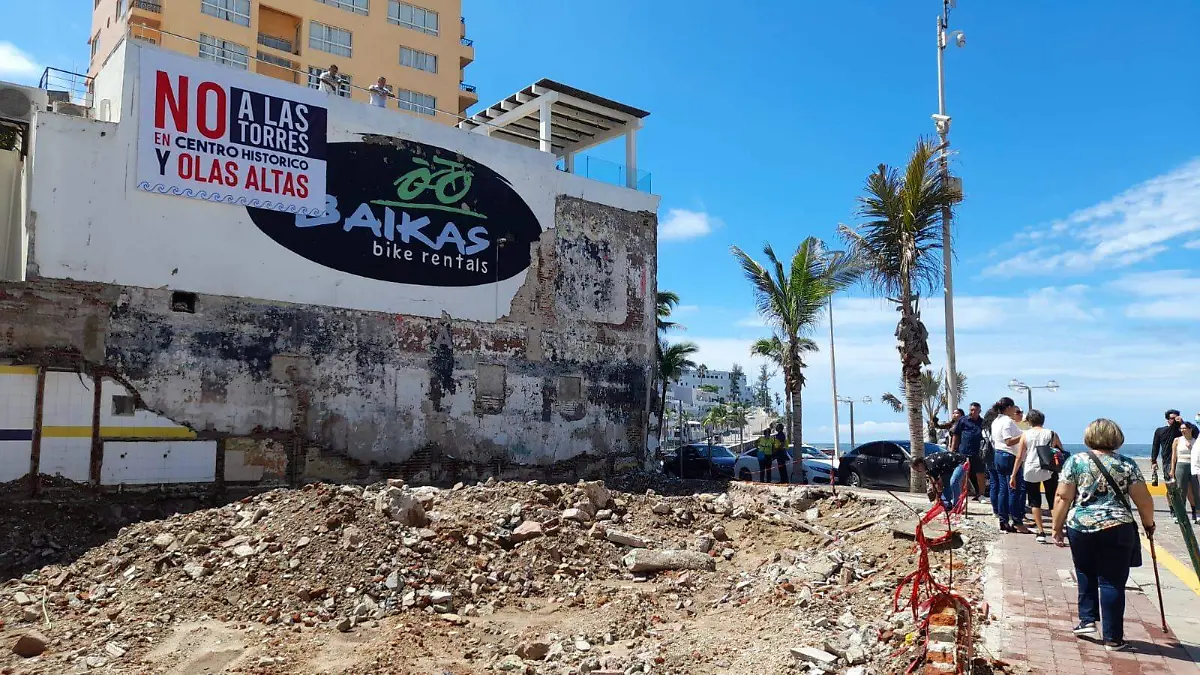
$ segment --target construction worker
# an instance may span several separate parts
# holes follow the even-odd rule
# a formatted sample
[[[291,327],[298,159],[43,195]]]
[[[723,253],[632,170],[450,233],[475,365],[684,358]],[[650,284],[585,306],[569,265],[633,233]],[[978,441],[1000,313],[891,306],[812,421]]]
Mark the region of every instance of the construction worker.
[[[771,434],[771,428],[763,430],[762,434],[756,443],[758,458],[760,469],[760,480],[766,482],[770,482],[770,476],[769,472],[774,450],[775,441]]]

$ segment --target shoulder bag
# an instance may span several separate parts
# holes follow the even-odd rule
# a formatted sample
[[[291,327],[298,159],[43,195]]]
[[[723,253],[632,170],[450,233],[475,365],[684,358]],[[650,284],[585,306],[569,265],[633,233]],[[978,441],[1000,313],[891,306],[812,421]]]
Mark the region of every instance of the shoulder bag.
[[[995,450],[991,439],[990,428],[990,424],[986,423],[981,424],[980,458],[985,466],[992,464],[994,460]]]
[[[1055,449],[1053,446],[1054,433],[1052,431],[1046,443],[1036,445],[1033,450],[1035,451],[1038,459],[1040,469],[1047,470],[1057,473],[1060,468],[1056,462]]]
[[[1137,526],[1137,516],[1129,502],[1127,496],[1121,490],[1103,464],[1089,449],[1086,453],[1089,458],[1095,465],[1120,503],[1129,511],[1134,520],[1133,526],[1136,538]],[[1136,541],[1131,556],[1130,567],[1139,567],[1143,565],[1142,556],[1141,552],[1140,541]]]

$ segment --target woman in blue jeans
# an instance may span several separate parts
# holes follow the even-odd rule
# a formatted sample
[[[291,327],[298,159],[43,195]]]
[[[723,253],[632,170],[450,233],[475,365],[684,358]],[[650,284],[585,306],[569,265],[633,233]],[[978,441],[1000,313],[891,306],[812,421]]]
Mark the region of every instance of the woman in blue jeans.
[[[1131,566],[1140,565],[1140,542],[1131,500],[1134,504],[1147,535],[1152,536],[1155,529],[1153,502],[1136,461],[1115,452],[1123,445],[1124,437],[1118,425],[1109,419],[1097,419],[1086,428],[1083,441],[1090,451],[1072,456],[1063,464],[1053,512],[1053,535],[1055,544],[1061,547],[1070,546],[1078,584],[1078,610],[1080,622],[1073,631],[1080,636],[1094,634],[1097,621],[1102,620],[1102,633],[1106,649],[1117,652],[1128,649],[1123,634],[1126,584]]]
[[[988,477],[993,480],[991,491],[994,510],[999,519],[1000,527],[1002,531],[1026,534],[1030,532],[1024,525],[1025,501],[1024,482],[1018,482],[1015,487],[1009,485],[1008,477],[1012,474],[1015,464],[1017,447],[1022,436],[1022,431],[1017,425],[1020,412],[1011,398],[1005,397],[996,402],[989,413],[990,421],[990,435],[994,450],[993,466],[995,474]]]

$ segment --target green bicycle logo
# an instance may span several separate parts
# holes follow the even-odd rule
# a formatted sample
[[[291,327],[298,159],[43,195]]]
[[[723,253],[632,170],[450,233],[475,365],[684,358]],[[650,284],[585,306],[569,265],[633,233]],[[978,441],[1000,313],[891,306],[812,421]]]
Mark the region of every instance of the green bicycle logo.
[[[419,209],[428,209],[446,211],[486,219],[485,215],[474,211],[464,206],[457,206],[470,190],[473,179],[473,172],[462,163],[440,157],[434,155],[431,162],[419,157],[413,157],[412,162],[418,165],[394,181],[398,201],[388,200],[373,200],[372,204]],[[415,201],[427,192],[432,192],[437,203]]]

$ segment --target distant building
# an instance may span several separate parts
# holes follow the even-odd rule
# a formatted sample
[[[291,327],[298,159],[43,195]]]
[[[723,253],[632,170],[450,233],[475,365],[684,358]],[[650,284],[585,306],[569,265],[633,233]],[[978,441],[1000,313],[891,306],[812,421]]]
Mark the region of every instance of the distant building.
[[[752,398],[744,372],[742,373],[734,387],[733,373],[729,371],[709,370],[694,370],[686,373],[676,382],[680,387],[697,389],[705,385],[711,385],[716,387],[715,398],[728,404],[736,400],[746,403],[751,402]],[[732,395],[735,389],[738,396]]]

